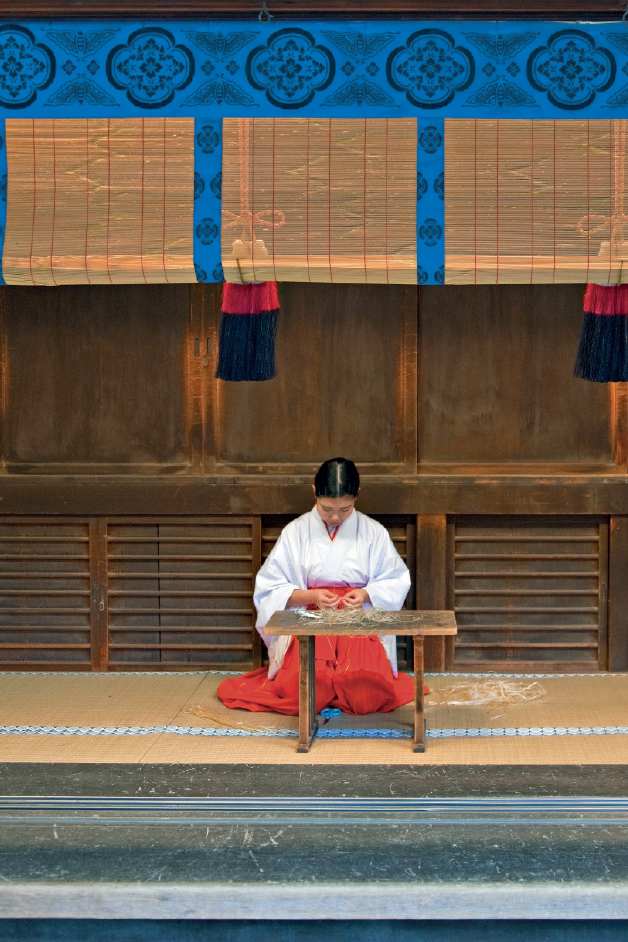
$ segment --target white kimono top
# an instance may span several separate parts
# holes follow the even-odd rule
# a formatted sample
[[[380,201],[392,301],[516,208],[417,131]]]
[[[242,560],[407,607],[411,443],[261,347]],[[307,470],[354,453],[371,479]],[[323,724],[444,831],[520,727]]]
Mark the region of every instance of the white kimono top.
[[[256,626],[269,650],[269,680],[274,677],[281,666],[291,640],[290,636],[266,636],[262,630],[274,612],[285,609],[292,592],[325,586],[365,587],[373,604],[365,604],[365,608],[376,607],[387,610],[400,610],[410,587],[410,576],[406,566],[397,552],[387,531],[381,524],[356,510],[339,526],[333,542],[315,504],[314,509],[286,525],[270,555],[257,574],[254,595],[254,601],[258,614]],[[396,639],[394,635],[380,636],[393,672],[397,677]]]

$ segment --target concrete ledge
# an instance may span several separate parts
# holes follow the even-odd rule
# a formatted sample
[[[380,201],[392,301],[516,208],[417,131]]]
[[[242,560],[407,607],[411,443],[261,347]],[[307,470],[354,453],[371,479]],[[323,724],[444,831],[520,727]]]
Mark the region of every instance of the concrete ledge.
[[[0,918],[153,919],[257,919],[280,920],[363,919],[435,920],[496,919],[616,920],[628,918],[628,884],[558,883],[497,884],[444,883],[440,884],[356,884],[343,886],[323,884],[280,885],[266,884],[172,884],[164,885],[97,883],[62,885],[51,883],[25,883],[0,886]]]

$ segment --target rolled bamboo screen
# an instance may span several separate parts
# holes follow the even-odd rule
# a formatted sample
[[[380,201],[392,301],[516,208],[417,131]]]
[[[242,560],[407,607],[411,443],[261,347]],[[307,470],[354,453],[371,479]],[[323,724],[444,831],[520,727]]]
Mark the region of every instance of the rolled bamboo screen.
[[[124,284],[194,282],[193,247],[194,122],[192,118],[137,118],[129,119],[6,120],[8,176],[6,230],[2,266],[5,282],[13,285]]]
[[[227,281],[273,280],[321,282],[417,284],[416,205],[417,122],[413,119],[272,119],[228,118],[223,120],[222,226],[221,237],[222,263]]]
[[[628,259],[628,244],[624,232],[624,209],[626,120],[500,120],[446,119],[445,144],[446,202],[445,211],[446,253],[446,283],[456,284],[620,282],[623,276],[623,262]]]

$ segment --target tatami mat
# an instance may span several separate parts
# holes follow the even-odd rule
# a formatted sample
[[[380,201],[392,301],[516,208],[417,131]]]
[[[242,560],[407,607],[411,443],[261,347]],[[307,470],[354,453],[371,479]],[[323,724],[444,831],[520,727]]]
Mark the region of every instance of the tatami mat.
[[[0,727],[21,727],[17,735],[0,735],[0,762],[50,762],[247,763],[484,764],[628,764],[628,735],[540,735],[541,730],[599,727],[607,729],[628,726],[628,674],[495,678],[443,675],[428,677],[427,729],[463,731],[463,736],[427,740],[426,754],[414,754],[410,739],[317,739],[308,755],[296,754],[296,739],[272,737],[175,735],[167,731],[138,735],[138,730],[163,726],[251,730],[297,730],[297,717],[227,710],[216,697],[216,688],[225,675],[208,673],[151,674],[0,674]],[[333,719],[325,729],[386,729],[410,732],[413,716],[411,705],[391,713],[356,717],[346,715]],[[508,728],[537,730],[531,735],[508,735]],[[507,735],[479,737],[477,733],[505,729]],[[57,735],[46,727],[65,727],[68,735]],[[502,702],[501,694],[510,695],[522,702]],[[100,735],[83,735],[87,729],[97,727]],[[490,702],[478,702],[487,691],[494,699]],[[501,693],[495,700],[497,685],[501,684]],[[39,735],[29,734],[37,726]]]

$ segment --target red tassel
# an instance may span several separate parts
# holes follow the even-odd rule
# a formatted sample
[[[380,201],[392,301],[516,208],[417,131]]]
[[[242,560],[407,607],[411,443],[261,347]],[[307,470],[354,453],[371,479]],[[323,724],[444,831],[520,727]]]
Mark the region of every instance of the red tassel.
[[[600,315],[613,315],[617,314],[628,315],[628,285],[624,284],[618,285],[610,285],[588,284],[584,300],[584,312]]]
[[[255,314],[279,309],[279,302],[276,282],[272,282],[246,283],[228,283],[223,284],[222,312],[230,314]]]

